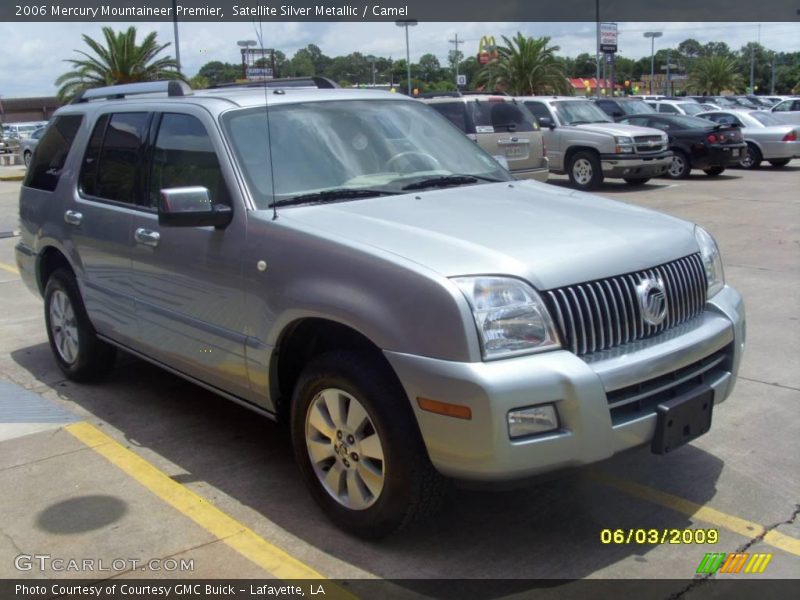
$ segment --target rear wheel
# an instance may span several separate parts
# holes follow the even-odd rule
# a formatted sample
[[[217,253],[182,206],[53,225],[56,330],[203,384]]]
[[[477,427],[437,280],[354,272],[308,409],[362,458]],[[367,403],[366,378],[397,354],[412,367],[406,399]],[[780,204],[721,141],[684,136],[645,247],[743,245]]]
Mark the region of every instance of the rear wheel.
[[[624,178],[624,181],[628,184],[634,186],[643,185],[648,182],[651,178]]]
[[[769,162],[773,168],[780,168],[785,166],[789,163],[791,159],[778,159],[774,160],[770,160]]]
[[[572,185],[582,190],[588,190],[595,189],[601,185],[604,179],[601,168],[600,162],[598,156],[594,153],[586,151],[579,151],[573,155],[570,161],[568,172],[569,179]]]
[[[726,167],[716,166],[715,167],[711,167],[706,169],[704,169],[704,171],[708,176],[713,177],[717,176],[724,172]]]
[[[24,164],[26,168],[30,166],[30,165],[32,154],[30,151],[25,151],[23,157]]]
[[[406,395],[386,365],[367,356],[348,352],[330,352],[313,359],[304,370],[296,386],[291,406],[291,431],[295,458],[314,498],[330,519],[343,529],[360,537],[375,539],[388,535],[420,517],[436,511],[443,501],[446,483],[430,462]]]
[[[75,381],[89,381],[104,376],[113,366],[116,353],[116,349],[98,338],[86,312],[74,275],[68,269],[58,269],[52,273],[46,285],[44,298],[46,326],[51,349],[59,367],[68,378]]]
[[[749,169],[757,169],[760,165],[763,159],[762,155],[758,147],[748,141],[746,151],[739,164],[742,168]]]
[[[691,165],[688,156],[683,152],[679,150],[675,150],[673,153],[672,161],[665,174],[670,178],[675,179],[682,179],[688,177],[691,170]]]

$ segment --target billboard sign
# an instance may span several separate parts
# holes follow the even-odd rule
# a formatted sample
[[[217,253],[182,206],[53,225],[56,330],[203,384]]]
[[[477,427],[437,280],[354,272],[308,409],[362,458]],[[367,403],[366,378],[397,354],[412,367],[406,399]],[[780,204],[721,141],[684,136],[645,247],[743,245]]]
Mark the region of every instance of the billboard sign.
[[[259,67],[247,66],[247,80],[260,79],[269,79],[273,78],[273,72],[272,68],[268,67]]]
[[[618,35],[616,23],[600,23],[600,51],[604,53],[613,53],[617,52],[617,39]]]

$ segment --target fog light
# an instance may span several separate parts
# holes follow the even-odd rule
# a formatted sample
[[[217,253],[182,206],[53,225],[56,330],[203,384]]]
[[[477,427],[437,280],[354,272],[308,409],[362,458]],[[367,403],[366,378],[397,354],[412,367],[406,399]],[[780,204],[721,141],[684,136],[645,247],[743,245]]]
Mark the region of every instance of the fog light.
[[[546,404],[533,407],[513,410],[508,413],[508,419],[509,435],[512,439],[539,434],[550,431],[557,430],[559,426],[557,412],[554,404]]]

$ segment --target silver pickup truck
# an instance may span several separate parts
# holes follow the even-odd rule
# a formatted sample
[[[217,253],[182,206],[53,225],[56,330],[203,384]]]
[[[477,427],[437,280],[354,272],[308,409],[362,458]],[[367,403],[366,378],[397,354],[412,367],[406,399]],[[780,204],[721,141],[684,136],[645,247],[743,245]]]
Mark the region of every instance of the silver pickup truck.
[[[448,478],[494,483],[602,460],[628,448],[646,445],[659,454],[670,453],[710,429],[713,410],[732,392],[744,345],[745,319],[741,295],[725,284],[721,256],[711,235],[698,226],[663,214],[533,181],[517,181],[491,156],[429,106],[396,94],[362,90],[302,88],[293,82],[270,81],[270,89],[235,87],[195,92],[171,81],[93,89],[57,112],[38,145],[21,190],[17,264],[27,287],[44,298],[44,318],[55,362],[70,379],[85,382],[111,372],[116,349],[137,355],[262,415],[288,424],[296,461],[312,496],[337,525],[364,537],[381,537],[440,506]]]
[[[660,130],[640,127],[617,123],[589,100],[572,97],[537,97],[519,98],[537,119],[544,134],[551,172],[567,174],[572,185],[579,189],[587,190],[597,188],[605,178],[622,178],[631,185],[645,184],[650,178],[663,175],[671,163],[673,153],[669,150],[667,136]]]

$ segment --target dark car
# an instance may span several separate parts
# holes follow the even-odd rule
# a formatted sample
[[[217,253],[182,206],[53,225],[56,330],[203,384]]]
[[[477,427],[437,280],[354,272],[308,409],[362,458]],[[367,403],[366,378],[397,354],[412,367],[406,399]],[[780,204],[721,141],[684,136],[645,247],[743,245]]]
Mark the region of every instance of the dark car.
[[[593,100],[603,111],[617,121],[629,115],[636,115],[652,113],[656,112],[648,103],[641,99],[637,98],[599,98]]]
[[[669,178],[678,179],[687,177],[692,169],[702,169],[708,176],[716,176],[722,173],[726,167],[738,164],[745,152],[747,147],[739,128],[735,126],[716,124],[706,119],[682,115],[645,114],[624,117],[619,121],[623,123],[659,129],[667,133],[669,146],[673,153],[673,161],[666,173]]]

